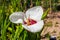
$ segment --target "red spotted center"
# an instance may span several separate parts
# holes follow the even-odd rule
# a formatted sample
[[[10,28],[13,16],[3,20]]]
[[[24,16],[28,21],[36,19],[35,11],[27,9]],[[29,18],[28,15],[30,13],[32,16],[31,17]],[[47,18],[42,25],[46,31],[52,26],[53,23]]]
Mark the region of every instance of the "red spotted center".
[[[36,23],[38,22],[32,19],[27,19],[27,22],[24,21],[24,24],[31,25],[35,24]]]

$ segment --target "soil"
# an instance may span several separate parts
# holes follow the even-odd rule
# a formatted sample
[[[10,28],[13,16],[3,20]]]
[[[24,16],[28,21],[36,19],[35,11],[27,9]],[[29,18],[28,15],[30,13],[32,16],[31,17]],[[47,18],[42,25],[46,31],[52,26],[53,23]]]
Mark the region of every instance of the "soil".
[[[45,24],[41,34],[42,37],[45,37],[40,39],[42,40],[48,40],[50,39],[46,37],[46,34],[49,34],[51,36],[56,36],[57,40],[60,40],[60,12],[53,12],[48,14],[46,19],[44,19]]]

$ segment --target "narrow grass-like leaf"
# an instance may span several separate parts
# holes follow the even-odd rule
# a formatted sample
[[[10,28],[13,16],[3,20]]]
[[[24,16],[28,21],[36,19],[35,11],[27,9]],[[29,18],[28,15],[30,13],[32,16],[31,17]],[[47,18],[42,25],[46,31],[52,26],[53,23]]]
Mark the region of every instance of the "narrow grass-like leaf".
[[[10,23],[7,24],[5,19],[4,24],[5,25],[1,24],[3,25],[1,32],[2,34],[1,38],[2,36],[2,40],[6,40],[6,30]]]
[[[12,28],[10,27],[8,27],[8,29],[11,33],[12,32]]]
[[[25,29],[24,34],[23,40],[26,40],[27,35],[27,31]]]
[[[12,37],[12,40],[16,40],[19,36],[23,29],[22,24],[20,26],[16,26],[17,28],[15,34],[13,39]]]
[[[47,15],[50,10],[50,8],[48,8],[44,13],[42,16],[41,20],[42,18],[42,20],[46,18]]]

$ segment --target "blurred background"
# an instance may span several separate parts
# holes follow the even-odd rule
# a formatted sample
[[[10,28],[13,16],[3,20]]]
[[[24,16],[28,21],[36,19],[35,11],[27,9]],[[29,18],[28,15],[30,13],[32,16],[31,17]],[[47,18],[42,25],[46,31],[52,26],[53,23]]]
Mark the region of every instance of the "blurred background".
[[[36,33],[32,33],[27,31],[24,29],[23,28],[21,24],[17,25],[19,24],[14,24],[10,22],[9,18],[10,14],[14,13],[12,12],[16,12],[23,11],[24,12],[28,9],[35,6],[42,6],[44,10],[48,10],[46,9],[51,8],[51,12],[52,10],[54,12],[55,10],[55,12],[60,10],[60,0],[0,0],[0,40],[40,40],[41,36],[40,35],[41,32]]]

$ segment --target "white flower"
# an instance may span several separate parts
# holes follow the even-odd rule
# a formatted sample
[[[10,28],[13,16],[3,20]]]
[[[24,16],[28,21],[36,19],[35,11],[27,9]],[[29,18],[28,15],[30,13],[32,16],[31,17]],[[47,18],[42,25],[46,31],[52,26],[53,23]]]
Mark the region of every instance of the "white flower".
[[[22,26],[27,30],[34,33],[37,32],[38,32],[42,29],[44,24],[43,20],[41,20],[43,13],[43,8],[41,6],[37,6],[32,8],[31,8],[26,11],[26,13],[20,12],[16,12],[10,15],[9,20],[10,18],[10,21],[17,24],[18,23],[22,23]]]

